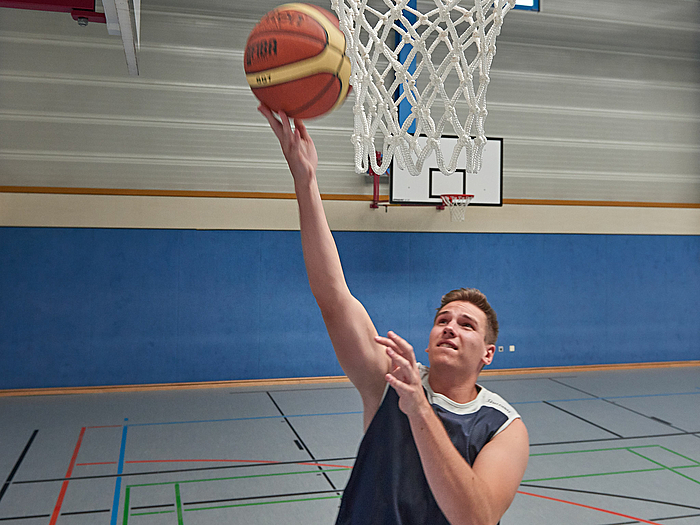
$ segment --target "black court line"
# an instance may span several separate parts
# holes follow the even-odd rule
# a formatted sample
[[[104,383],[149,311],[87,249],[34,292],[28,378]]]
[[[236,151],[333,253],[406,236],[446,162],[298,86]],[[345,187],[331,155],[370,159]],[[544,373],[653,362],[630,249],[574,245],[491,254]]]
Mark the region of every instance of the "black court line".
[[[39,519],[42,518],[49,518],[52,516],[49,514],[45,514],[43,515],[36,515],[24,516],[10,517],[6,517],[0,518],[0,521],[19,520]]]
[[[1,501],[19,468],[26,455],[34,440],[39,430],[37,429],[33,431],[33,432],[20,455],[3,486],[0,490],[0,501]]]
[[[619,438],[623,438],[623,436],[604,427],[600,425],[594,423],[572,412],[566,410],[553,404],[547,401],[543,401],[543,403],[549,406],[559,410],[569,415],[587,423],[593,426],[611,434]]]
[[[228,503],[242,501],[268,499],[287,497],[309,496],[325,494],[336,494],[342,490],[331,489],[329,490],[279,494],[222,499],[187,502],[182,502],[183,506],[188,506],[214,504]],[[6,517],[0,518],[0,521],[21,520],[29,519],[50,518],[51,514],[43,515]],[[62,512],[61,516],[104,513],[111,512],[111,508],[106,510],[79,511],[73,512]],[[176,505],[170,504],[130,507],[131,510],[141,510],[161,508],[171,508]]]
[[[666,421],[654,416],[649,416],[649,418],[653,420],[669,426],[673,427],[672,423]]]
[[[661,521],[679,519],[692,518],[696,517],[700,517],[700,514],[689,514],[691,515],[686,515],[667,517],[659,518],[655,518],[654,521]]]
[[[537,446],[547,446],[560,445],[581,444],[614,441],[621,441],[641,439],[648,439],[666,437],[691,436],[699,433],[684,432],[682,432],[663,434],[656,434],[639,436],[635,436],[611,438],[603,438],[580,440],[534,443],[530,443],[530,447]],[[699,435],[695,437],[700,437]]]
[[[623,405],[619,404],[612,400],[592,394],[579,388],[569,385],[563,382],[558,381],[554,378],[550,378],[552,381],[585,394],[593,397],[593,398],[601,400],[620,408],[627,410],[638,415],[666,425],[671,427],[682,432],[687,432],[687,431],[668,422],[660,419],[654,416],[650,416],[646,414],[636,411],[630,408]]]
[[[482,380],[479,381],[479,384],[483,383],[492,382],[502,382],[525,381],[535,381],[550,380],[551,378],[546,376],[536,377],[520,377],[496,378],[492,378],[488,376],[482,376]],[[563,376],[559,379],[576,378],[579,376]]]
[[[311,491],[305,492],[289,493],[242,497],[221,499],[196,501],[190,502],[182,502],[183,506],[229,503],[233,502],[253,500],[270,499],[283,497],[311,496],[316,495],[342,492],[342,490],[330,489],[332,490]]]
[[[676,430],[682,431],[687,433],[687,431],[668,422],[654,416],[650,416],[646,414],[642,413],[611,400],[603,398],[602,400],[619,408],[621,408],[631,412],[642,417],[667,425]]]
[[[700,514],[692,514],[688,515],[684,515],[667,517],[655,518],[651,518],[652,521],[658,522],[679,519],[692,518],[696,517],[700,517]],[[636,525],[640,523],[639,521],[628,521],[624,522],[618,522],[606,524],[603,525]]]
[[[248,468],[277,466],[284,465],[309,465],[312,461],[300,461],[287,461],[256,463],[252,463],[205,467],[201,467],[182,469],[173,469],[153,471],[137,472],[117,474],[92,475],[88,476],[73,476],[69,478],[57,478],[15,481],[13,484],[27,484],[57,482],[81,480],[100,479],[123,477],[166,474],[175,473],[181,473]],[[321,464],[335,463],[341,461],[353,461],[357,458],[353,456],[351,457],[343,457],[314,460],[313,462]]]
[[[595,395],[576,387],[570,385],[553,378],[550,377],[549,380],[566,387],[577,391],[590,396],[593,398],[597,399],[601,399],[599,396]],[[578,376],[572,376],[570,377],[566,377],[569,378],[574,378]],[[561,378],[557,378],[560,379],[566,379],[563,377]]]
[[[98,510],[76,511],[65,512],[61,512],[61,516],[83,515],[90,514],[108,513],[111,512],[111,509],[102,509]]]
[[[131,511],[132,510],[143,510],[161,508],[170,508],[175,507],[175,506],[174,502],[169,504],[149,505],[141,506],[130,506]]]
[[[290,429],[292,431],[303,448],[311,458],[313,462],[317,462],[317,461],[313,454],[306,445],[301,437],[294,428],[291,423],[272,396],[268,390],[267,394],[270,399],[274,405],[283,417]],[[319,464],[318,468],[322,473],[322,474],[332,488],[337,490],[335,485],[327,474],[328,473],[323,472],[323,468]]]
[[[570,492],[608,497],[621,499],[625,499],[666,505],[696,510],[700,510],[700,507],[684,504],[660,500],[617,494],[578,489],[567,488],[551,486],[524,483],[519,486],[523,487],[543,489],[558,491]]]

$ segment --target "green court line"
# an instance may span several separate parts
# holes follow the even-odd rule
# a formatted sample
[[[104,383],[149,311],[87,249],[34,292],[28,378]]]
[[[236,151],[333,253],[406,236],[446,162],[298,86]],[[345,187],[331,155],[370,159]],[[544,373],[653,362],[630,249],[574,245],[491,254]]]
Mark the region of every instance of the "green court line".
[[[124,512],[123,519],[123,525],[127,525],[129,512],[130,494],[130,487],[127,486],[125,490]]]
[[[149,515],[164,514],[175,513],[174,509],[169,511],[156,511],[137,513],[132,513],[131,516],[144,516]],[[127,523],[125,520],[123,525],[126,525]]]
[[[659,446],[659,447],[668,452],[678,456],[690,462],[694,463],[699,466],[700,466],[700,461],[698,461],[684,455],[660,445]]]
[[[575,475],[562,476],[528,480],[523,480],[524,483],[558,480],[578,478],[602,476],[657,471],[666,470],[670,470],[681,476],[694,482],[700,484],[700,482],[690,477],[675,471],[679,469],[699,467],[700,463],[660,445],[655,444],[626,447],[617,447],[571,451],[554,452],[550,453],[531,454],[530,457],[540,456],[574,454],[592,452],[601,452],[623,450],[630,452],[651,462],[659,466],[655,468],[633,470]],[[676,467],[669,467],[651,459],[633,450],[638,449],[645,449],[647,448],[659,448],[675,454],[695,464]]]
[[[700,462],[691,458],[660,445],[653,444],[627,447],[614,447],[593,449],[530,454],[530,457],[536,457],[625,450],[634,454],[658,466],[654,468],[562,476],[523,480],[524,483],[592,477],[668,470],[700,485],[700,481],[676,471],[680,469],[700,467]],[[129,485],[126,487],[123,525],[127,525],[129,510],[130,488],[169,485],[175,485],[178,520],[178,525],[183,525],[183,512],[241,507],[331,499],[338,499],[342,496],[330,496],[261,502],[243,503],[219,506],[183,509],[180,494],[180,483],[196,483],[270,477],[305,474],[317,474],[326,472],[347,471],[346,467],[333,469],[319,469],[303,471],[247,475],[218,478],[214,478]],[[656,447],[685,459],[694,464],[677,467],[669,467],[642,454],[634,451],[637,449],[654,448]],[[131,516],[140,516],[172,513],[177,512],[172,510],[137,513],[132,513]]]
[[[335,469],[319,469],[304,471],[277,473],[237,476],[233,477],[204,479],[153,483],[145,484],[127,485],[126,488],[123,525],[128,525],[130,492],[132,488],[139,487],[161,486],[168,485],[175,485],[177,507],[178,519],[178,525],[183,525],[182,506],[179,485],[185,483],[198,483],[212,481],[220,481],[244,479],[277,476],[303,474],[318,474],[327,472],[344,471],[349,470],[345,468],[337,468]],[[177,511],[158,511],[135,513],[131,513],[131,516],[142,516],[160,514],[173,513]],[[271,502],[255,503],[232,505],[220,507],[211,507],[211,509],[256,505],[275,503],[282,503],[286,501],[280,501],[278,502]],[[318,499],[324,499],[339,498],[342,496],[335,496],[331,497],[325,497],[291,500],[288,501],[304,501]],[[200,509],[184,509],[184,511],[199,510],[207,510],[208,508]]]
[[[320,500],[337,499],[343,497],[339,495],[333,495],[335,496],[330,496],[284,500],[261,502],[256,502],[237,504],[210,507],[192,508],[184,509],[188,512],[193,511],[210,510],[232,508],[238,507],[257,506],[264,505],[310,501]]]
[[[546,481],[569,479],[591,477],[606,476],[610,475],[625,474],[658,471],[665,470],[659,467],[657,468],[641,469],[625,471],[608,472],[602,473],[597,473],[574,475],[563,476],[544,478],[523,480],[522,483],[526,483]]]
[[[197,508],[192,508],[184,509],[185,512],[222,509],[240,507],[255,506],[275,504],[300,502],[333,499],[339,499],[343,496],[337,495],[330,496],[307,498],[262,502],[256,502],[236,504]],[[175,513],[176,511],[171,510],[169,511],[156,511],[137,513],[132,513],[131,516],[140,516]],[[182,509],[180,503],[178,503],[178,524],[183,525]],[[128,521],[124,520],[124,525],[126,525]]]
[[[669,467],[659,462],[645,456],[633,450],[629,450],[634,454],[652,463],[663,467],[663,470],[668,470],[678,475],[695,483],[700,485],[700,481],[685,475],[681,473],[676,471],[678,469],[682,467]],[[698,465],[694,465],[692,466],[686,466],[689,467],[694,467]]]
[[[183,518],[182,509],[182,505],[180,491],[180,486],[178,482],[175,485],[176,506],[178,521],[178,525],[184,525]]]
[[[672,468],[668,467],[662,467],[624,471],[597,473],[564,476],[534,479],[522,480],[522,483],[529,483],[534,482],[558,480],[591,477],[636,473],[669,470],[676,471],[674,470],[689,468],[695,468],[700,467],[700,465],[687,465],[689,466],[684,466]],[[692,478],[683,475],[683,474],[676,472],[678,474],[699,484],[700,482]]]
[[[220,481],[255,478],[290,475],[305,474],[316,474],[339,471],[347,471],[347,468],[337,468],[335,469],[319,469],[304,471],[262,474],[248,475],[229,477],[204,479],[198,480],[192,480],[176,481],[129,485],[128,488],[155,486],[172,485],[178,483],[182,484],[187,483],[196,483],[216,481]]]
[[[593,452],[600,452],[622,450],[628,450],[631,448],[644,448],[659,447],[659,445],[639,445],[641,446],[627,447],[616,447],[597,449],[578,450],[572,451],[566,451],[545,453],[531,454],[530,453],[530,457],[532,457],[558,455],[573,454]]]

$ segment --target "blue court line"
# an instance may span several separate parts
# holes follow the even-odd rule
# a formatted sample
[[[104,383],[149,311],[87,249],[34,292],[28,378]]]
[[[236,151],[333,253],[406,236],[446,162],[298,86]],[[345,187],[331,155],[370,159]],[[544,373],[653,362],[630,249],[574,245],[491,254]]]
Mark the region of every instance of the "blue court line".
[[[290,418],[297,417],[306,417],[321,416],[342,415],[363,414],[363,411],[351,411],[349,412],[326,413],[310,414],[305,414],[285,415],[284,417]]]
[[[123,471],[125,459],[125,453],[128,424],[123,426],[122,438],[120,448],[120,453],[117,471],[118,475],[116,479],[115,491],[114,495],[111,519],[110,524],[112,525],[116,525],[121,489],[121,475]],[[128,419],[124,420],[128,422]]]
[[[526,404],[534,404],[548,402],[553,403],[557,402],[570,401],[586,401],[597,400],[601,398],[590,397],[588,398],[576,398],[561,400],[541,400],[527,401],[511,402],[507,402],[511,405]]]
[[[303,417],[328,416],[362,414],[362,411],[353,411],[349,412],[324,413],[304,414],[282,415],[261,416],[257,416],[234,418],[203,420],[179,421],[148,423],[138,423],[129,425],[130,427],[147,426],[169,425],[180,424],[209,423],[240,421],[256,420],[273,419]]]
[[[691,395],[700,395],[700,392],[684,392],[682,393],[671,393],[655,394],[639,395],[617,396],[613,396],[602,398],[605,399],[616,399],[633,398],[656,397],[674,396]]]
[[[149,426],[170,425],[179,424],[208,423],[254,420],[271,419],[278,419],[283,416],[277,415],[273,416],[257,416],[233,418],[202,420],[178,421],[157,422],[149,423],[137,423],[130,425],[132,427]]]

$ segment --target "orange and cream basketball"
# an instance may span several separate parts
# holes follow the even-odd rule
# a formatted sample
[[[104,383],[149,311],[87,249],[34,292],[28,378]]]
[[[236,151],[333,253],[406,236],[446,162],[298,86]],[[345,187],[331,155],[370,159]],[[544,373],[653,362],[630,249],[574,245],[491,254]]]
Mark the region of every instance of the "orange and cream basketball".
[[[275,112],[284,111],[288,116],[303,119],[318,117],[340,106],[348,94],[351,67],[349,58],[345,54],[346,47],[345,36],[339,28],[339,21],[331,12],[316,6],[300,3],[283,4],[266,14],[250,33],[246,46],[244,65],[248,83],[257,98]]]

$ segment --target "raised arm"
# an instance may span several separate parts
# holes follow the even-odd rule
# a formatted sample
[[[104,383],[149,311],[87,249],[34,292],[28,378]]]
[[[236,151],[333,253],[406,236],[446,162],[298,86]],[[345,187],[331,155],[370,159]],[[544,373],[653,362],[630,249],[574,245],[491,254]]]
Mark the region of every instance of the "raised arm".
[[[299,211],[302,246],[310,286],[322,314],[340,365],[358,390],[363,400],[365,429],[379,407],[386,383],[384,377],[391,363],[383,347],[374,340],[377,332],[363,305],[351,294],[347,286],[335,243],[326,219],[316,179],[317,155],[314,144],[303,123],[297,120],[293,130],[287,116],[281,112],[279,120],[266,106],[260,106],[259,110],[266,118],[279,141],[293,177]]]

